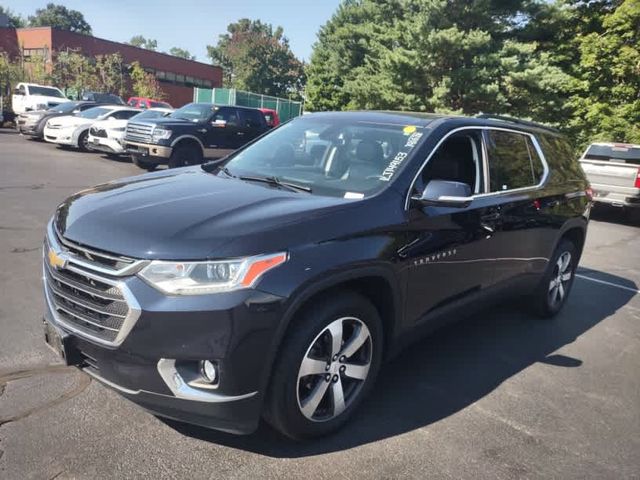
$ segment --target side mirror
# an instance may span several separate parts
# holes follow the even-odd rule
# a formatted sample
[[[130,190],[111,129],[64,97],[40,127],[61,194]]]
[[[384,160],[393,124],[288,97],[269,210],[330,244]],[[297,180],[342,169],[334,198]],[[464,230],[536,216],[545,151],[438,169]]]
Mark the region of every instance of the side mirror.
[[[75,109],[71,112],[74,114],[80,113],[82,111],[79,109]]]
[[[24,92],[18,88],[15,88],[13,92],[15,96],[16,95],[23,96],[24,94]]]
[[[227,125],[227,120],[217,119],[211,122],[212,126],[218,128],[225,128]]]
[[[421,195],[412,197],[413,201],[422,205],[450,207],[457,208],[463,208],[469,205],[473,199],[472,195],[471,188],[468,184],[460,182],[441,180],[431,180],[427,185]]]

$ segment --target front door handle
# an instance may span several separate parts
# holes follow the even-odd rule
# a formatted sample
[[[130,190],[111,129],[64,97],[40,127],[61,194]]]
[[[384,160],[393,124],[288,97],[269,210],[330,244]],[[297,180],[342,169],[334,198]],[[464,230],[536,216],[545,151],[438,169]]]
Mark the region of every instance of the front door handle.
[[[237,135],[239,136],[243,136],[246,134],[243,132],[237,132]]]
[[[196,130],[201,133],[206,133],[207,131],[207,130],[203,128],[201,129]]]

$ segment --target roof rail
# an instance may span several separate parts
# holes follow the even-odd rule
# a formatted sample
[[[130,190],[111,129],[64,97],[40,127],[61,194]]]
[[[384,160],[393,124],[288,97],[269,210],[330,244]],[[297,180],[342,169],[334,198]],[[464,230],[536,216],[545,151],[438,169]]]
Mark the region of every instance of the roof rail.
[[[533,127],[547,130],[556,133],[560,133],[559,129],[542,124],[530,121],[520,119],[508,116],[492,114],[478,113],[475,118],[489,119],[493,119],[501,121],[513,123],[525,126]]]

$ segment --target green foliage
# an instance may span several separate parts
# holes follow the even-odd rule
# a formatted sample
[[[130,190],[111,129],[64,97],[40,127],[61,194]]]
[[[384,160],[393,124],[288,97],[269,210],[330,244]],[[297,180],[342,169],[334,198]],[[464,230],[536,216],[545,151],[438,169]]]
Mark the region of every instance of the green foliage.
[[[640,0],[516,0],[507,2],[499,0],[344,0],[330,20],[321,28],[307,69],[306,106],[311,110],[356,109],[393,109],[474,114],[480,112],[502,113],[558,125],[573,135],[580,144],[596,139],[640,142]]]
[[[137,35],[132,37],[128,43],[131,45],[149,50],[153,51],[157,51],[157,40],[153,39],[147,39],[141,35]]]
[[[78,33],[90,35],[93,33],[91,27],[86,21],[82,13],[78,11],[69,9],[62,5],[57,5],[52,3],[48,3],[45,8],[37,9],[34,16],[29,16],[28,23],[29,27],[49,26]]]
[[[600,25],[596,25],[595,31],[583,34],[576,42],[580,53],[580,59],[575,86],[575,94],[570,101],[575,113],[571,121],[571,127],[581,145],[594,140],[623,141],[640,143],[640,0],[625,0],[617,8],[602,16]]]
[[[95,72],[96,90],[103,92],[115,93],[119,95],[123,95],[125,90],[124,66],[122,57],[120,53],[103,55],[97,55],[95,59]]]
[[[190,60],[195,60],[196,58],[195,56],[191,54],[188,50],[177,47],[172,47],[169,51],[170,55]]]
[[[66,96],[79,97],[82,91],[91,89],[95,86],[96,70],[94,66],[87,57],[77,52],[71,50],[58,52],[54,56],[54,64],[51,76],[51,80],[53,84],[62,89]]]
[[[25,26],[25,20],[19,14],[15,14],[13,11],[0,5],[0,14],[6,15],[8,19],[8,27],[20,28]]]
[[[220,36],[215,46],[207,46],[208,54],[214,64],[222,66],[224,86],[261,93],[266,95],[299,97],[304,84],[304,66],[291,51],[288,40],[284,35],[281,27],[275,28],[258,20],[242,19],[227,26],[228,33]]]
[[[131,79],[134,96],[153,98],[159,100],[163,99],[165,95],[162,91],[158,82],[153,74],[146,72],[139,62],[135,61],[131,65],[129,74]]]

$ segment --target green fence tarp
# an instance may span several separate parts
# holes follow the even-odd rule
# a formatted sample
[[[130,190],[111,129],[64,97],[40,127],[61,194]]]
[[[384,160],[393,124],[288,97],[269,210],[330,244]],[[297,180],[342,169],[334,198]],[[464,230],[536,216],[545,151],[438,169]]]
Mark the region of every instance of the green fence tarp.
[[[235,105],[256,108],[268,108],[277,111],[281,121],[283,122],[302,114],[302,103],[286,99],[253,93],[234,89],[218,88],[210,89],[194,88],[194,102],[213,103],[220,105]]]

